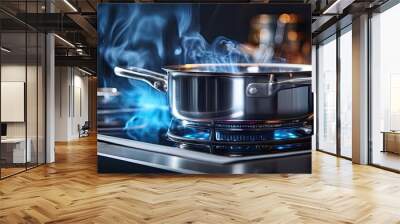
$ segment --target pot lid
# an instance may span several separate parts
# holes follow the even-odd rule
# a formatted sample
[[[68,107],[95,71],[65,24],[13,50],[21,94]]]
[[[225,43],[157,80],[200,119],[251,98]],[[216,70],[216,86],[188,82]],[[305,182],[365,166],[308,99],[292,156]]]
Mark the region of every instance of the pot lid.
[[[275,73],[273,74],[282,73],[296,73],[311,72],[311,65],[299,64],[273,63],[235,63],[231,64],[191,64],[177,65],[167,66],[162,69],[166,71],[174,73],[174,72],[195,73],[209,73],[232,74],[247,74],[252,75],[270,73]]]

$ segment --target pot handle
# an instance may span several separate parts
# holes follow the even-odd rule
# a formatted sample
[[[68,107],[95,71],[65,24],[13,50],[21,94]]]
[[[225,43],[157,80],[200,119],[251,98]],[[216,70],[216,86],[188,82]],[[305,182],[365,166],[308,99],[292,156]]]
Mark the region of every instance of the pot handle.
[[[117,66],[114,69],[114,73],[118,76],[122,77],[141,81],[145,82],[157,90],[164,92],[166,92],[168,88],[167,75],[149,70],[137,67],[121,68]]]
[[[251,97],[268,97],[272,96],[281,90],[294,88],[311,85],[311,79],[310,77],[307,77],[303,78],[298,78],[285,80],[277,82],[271,81],[272,82],[262,83],[249,83],[246,88],[246,96]]]
[[[275,82],[281,89],[294,88],[303,86],[307,85],[311,85],[312,79],[311,77],[306,77],[302,78],[298,78],[285,80],[277,82]]]

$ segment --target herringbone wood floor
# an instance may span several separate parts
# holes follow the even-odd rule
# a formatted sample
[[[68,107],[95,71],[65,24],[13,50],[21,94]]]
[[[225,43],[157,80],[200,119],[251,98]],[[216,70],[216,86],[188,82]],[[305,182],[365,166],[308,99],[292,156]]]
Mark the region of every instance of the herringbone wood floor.
[[[400,175],[371,167],[354,165],[348,161],[318,152],[313,155],[313,175],[254,175],[230,176],[151,176],[112,174],[100,175],[96,173],[96,142],[94,137],[80,141],[57,145],[57,163],[43,166],[19,175],[0,181],[0,223],[154,223],[364,223],[400,223]]]

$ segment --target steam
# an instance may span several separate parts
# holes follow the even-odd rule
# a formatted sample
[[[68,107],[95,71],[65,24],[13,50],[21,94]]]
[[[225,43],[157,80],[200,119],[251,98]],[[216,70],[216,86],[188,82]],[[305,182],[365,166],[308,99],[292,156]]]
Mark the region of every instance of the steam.
[[[192,4],[171,5],[139,4],[103,4],[98,7],[99,19],[98,27],[99,37],[99,55],[106,63],[110,72],[116,66],[127,67],[131,66],[149,69],[154,71],[163,72],[161,68],[172,61],[176,64],[203,63],[229,64],[254,62],[251,56],[243,51],[240,44],[226,37],[220,36],[209,42],[201,35],[198,11],[198,5]],[[115,87],[121,89],[121,108],[141,107],[126,121],[125,128],[131,138],[153,142],[158,138],[154,133],[159,133],[163,130],[168,128],[170,121],[170,114],[168,110],[168,102],[166,94],[160,93],[140,81],[118,79],[111,73],[103,77],[103,87]],[[236,66],[220,66],[230,72],[237,70]],[[116,79],[113,84],[108,81]]]
[[[232,65],[238,63],[247,63],[251,62],[251,57],[240,50],[238,43],[228,39],[228,38],[222,36],[218,37],[209,45],[203,36],[199,33],[194,33],[184,37],[183,36],[182,45],[184,48],[184,57],[185,64],[232,64],[231,66],[221,66],[220,69],[229,69],[224,72],[233,72],[238,71],[237,67]],[[222,73],[225,70],[221,70]]]
[[[216,38],[210,43],[201,35],[199,17],[197,14],[196,5],[189,4],[175,5],[131,4],[124,4],[122,5],[115,4],[111,5],[101,5],[99,8],[99,21],[100,53],[111,67],[118,66],[132,66],[145,68],[160,71],[163,66],[167,65],[164,60],[173,58],[175,62],[181,64],[200,63],[233,64],[237,63],[254,62],[252,56],[243,51],[239,43],[226,37],[221,36]],[[175,26],[177,30],[172,30]],[[165,46],[169,46],[167,50]]]

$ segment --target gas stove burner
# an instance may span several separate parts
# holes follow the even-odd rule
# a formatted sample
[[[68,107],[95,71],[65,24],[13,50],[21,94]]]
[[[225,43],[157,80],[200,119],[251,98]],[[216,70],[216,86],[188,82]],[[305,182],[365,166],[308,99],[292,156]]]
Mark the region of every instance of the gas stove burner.
[[[248,156],[309,150],[311,147],[312,123],[312,119],[303,119],[281,122],[259,121],[220,121],[212,123],[210,122],[197,122],[173,119],[167,133],[168,138],[174,142],[177,147],[183,149],[209,153],[226,156]]]
[[[229,121],[218,122],[213,125],[217,128],[235,130],[245,130],[258,129],[256,130],[263,129],[277,128],[284,127],[298,127],[300,123],[304,123],[304,120],[292,120],[290,121],[271,122],[263,121],[243,121],[239,122]]]
[[[303,142],[310,139],[312,134],[312,121],[306,119],[281,122],[251,121],[245,121],[239,122],[235,121],[203,122],[194,122],[176,119],[173,119],[170,126],[167,134],[170,139],[179,143],[188,143],[222,145],[231,145],[232,147],[236,145],[249,145],[253,146],[256,145],[260,147],[265,144],[272,145],[280,145],[284,143],[288,143]]]

